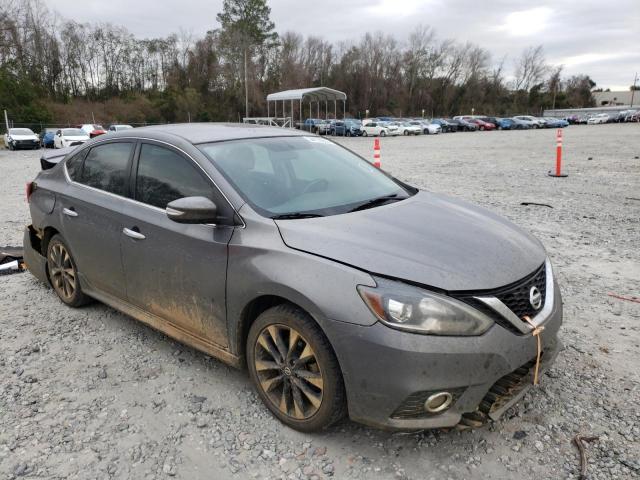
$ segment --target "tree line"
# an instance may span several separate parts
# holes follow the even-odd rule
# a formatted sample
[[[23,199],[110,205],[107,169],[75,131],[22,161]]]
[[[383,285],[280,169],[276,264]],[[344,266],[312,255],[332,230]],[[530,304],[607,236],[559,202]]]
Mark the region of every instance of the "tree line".
[[[73,112],[83,115],[101,105],[103,115],[120,116],[101,120],[162,122],[185,121],[238,121],[247,109],[251,116],[266,115],[265,94],[285,89],[318,86],[328,86],[348,93],[347,114],[362,117],[367,109],[373,115],[420,116],[445,116],[472,112],[499,115],[521,113],[540,113],[543,108],[586,107],[594,105],[591,90],[596,84],[586,75],[562,76],[562,67],[548,66],[542,46],[532,46],[513,59],[494,59],[490,52],[478,45],[439,37],[431,27],[418,25],[405,42],[383,33],[365,33],[361,38],[346,42],[332,42],[324,38],[291,32],[277,33],[266,0],[226,0],[217,18],[218,25],[199,38],[183,30],[161,38],[139,39],[122,26],[100,23],[81,23],[59,16],[39,0],[0,0],[0,108],[7,108],[19,122],[67,121],[59,117]],[[506,70],[515,72],[507,78]]]

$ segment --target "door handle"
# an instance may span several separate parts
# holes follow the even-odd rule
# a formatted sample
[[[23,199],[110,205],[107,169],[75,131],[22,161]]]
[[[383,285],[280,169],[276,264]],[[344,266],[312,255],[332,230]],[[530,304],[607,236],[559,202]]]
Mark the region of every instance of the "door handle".
[[[63,208],[63,214],[68,216],[71,217],[77,217],[78,215],[78,214],[75,210],[67,208]]]
[[[128,236],[134,239],[138,240],[142,240],[146,238],[143,234],[138,231],[136,231],[137,229],[135,226],[136,230],[125,228],[123,229],[123,233]]]

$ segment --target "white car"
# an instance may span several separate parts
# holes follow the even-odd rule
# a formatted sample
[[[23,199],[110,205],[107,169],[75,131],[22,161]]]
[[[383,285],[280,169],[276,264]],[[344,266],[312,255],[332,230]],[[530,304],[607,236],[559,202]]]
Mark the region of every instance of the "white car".
[[[385,126],[378,122],[374,121],[370,121],[363,124],[361,128],[362,130],[362,136],[387,136],[389,133],[389,129]]]
[[[409,122],[413,125],[420,127],[422,133],[427,134],[436,134],[441,133],[441,126],[437,124],[429,123],[426,121],[422,121],[417,120]]]
[[[134,128],[130,125],[122,124],[118,124],[116,125],[110,125],[108,131],[109,132],[114,132],[131,129]]]
[[[5,147],[11,150],[22,149],[20,148],[29,149],[40,149],[40,141],[38,136],[31,130],[27,128],[11,128],[4,136]]]
[[[602,124],[606,123],[609,119],[609,115],[605,113],[601,113],[592,117],[587,120],[587,124],[593,125],[594,124]]]
[[[56,132],[54,139],[54,148],[57,149],[70,147],[82,144],[90,140],[89,134],[83,130],[76,128],[68,128],[64,129],[61,129]]]
[[[411,122],[403,122],[399,123],[398,127],[402,135],[419,135],[423,133],[422,127],[418,124]]]
[[[386,135],[390,136],[397,136],[402,135],[398,122],[378,122],[383,126],[387,129]]]
[[[521,115],[523,116],[518,116],[512,117],[519,120],[520,120],[529,124],[530,128],[544,128],[545,126],[545,121],[542,119],[537,118],[529,115]]]

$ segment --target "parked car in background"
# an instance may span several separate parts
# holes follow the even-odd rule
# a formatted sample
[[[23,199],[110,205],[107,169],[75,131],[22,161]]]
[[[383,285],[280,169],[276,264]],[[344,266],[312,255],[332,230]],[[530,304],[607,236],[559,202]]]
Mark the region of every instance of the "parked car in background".
[[[55,134],[57,130],[56,128],[45,128],[40,134],[39,139],[40,137],[40,143],[41,147],[46,148],[54,148],[54,142]]]
[[[68,128],[64,129],[59,129],[56,134],[54,138],[54,148],[58,149],[63,148],[80,145],[90,140],[90,136],[84,130],[75,128]]]
[[[338,144],[299,131],[234,125],[186,124],[142,128],[106,136],[72,151],[58,166],[40,172],[26,189],[32,223],[24,231],[24,260],[31,274],[49,286],[63,304],[73,309],[95,299],[236,368],[246,368],[258,396],[277,420],[304,433],[321,430],[349,415],[354,421],[385,429],[416,430],[487,424],[510,410],[532,385],[534,371],[544,375],[563,346],[558,336],[563,314],[561,292],[550,261],[541,242],[521,228],[494,213],[461,200],[409,186]],[[247,398],[229,398],[240,412]],[[190,373],[175,362],[175,375]],[[207,374],[225,376],[225,369],[216,368]]]
[[[511,129],[527,129],[534,128],[534,124],[530,121],[526,120],[522,120],[517,117],[513,117],[510,119],[514,122],[515,126],[516,127]]]
[[[421,129],[423,134],[438,134],[442,131],[442,127],[438,124],[434,123],[431,123],[427,120],[414,120],[409,123],[419,126]]]
[[[30,128],[10,128],[4,136],[4,146],[10,150],[27,149],[40,149],[40,139]]]
[[[545,123],[545,127],[548,128],[564,128],[568,126],[569,122],[563,119],[556,118],[552,117],[543,117],[543,119]]]
[[[468,121],[477,125],[479,130],[484,131],[490,131],[495,129],[496,128],[494,124],[480,119],[481,118],[472,118],[468,120]]]
[[[330,125],[328,134],[334,136],[346,136],[346,135],[348,128],[345,123],[345,122],[337,120],[335,120],[330,122]]]
[[[302,130],[321,135],[328,133],[330,128],[330,123],[325,120],[316,118],[307,118],[301,126]]]
[[[108,133],[101,125],[97,124],[82,124],[75,127],[84,131],[91,138]]]
[[[402,134],[399,127],[399,123],[394,121],[380,121],[379,123],[387,129],[387,133],[386,131],[387,136],[398,136]]]
[[[387,136],[389,131],[387,127],[380,123],[376,121],[368,120],[370,121],[363,121],[362,130],[362,135],[366,137],[367,136],[380,136],[382,137]]]
[[[519,128],[515,120],[511,118],[498,118],[497,121],[497,129],[500,130],[511,130]]]
[[[543,128],[544,126],[544,121],[535,117],[527,115],[522,115],[518,116],[514,116],[513,118],[521,122],[524,122],[528,124],[530,129],[531,128]]]
[[[640,110],[636,110],[634,111],[630,111],[625,117],[625,122],[640,122]]]
[[[124,124],[113,124],[115,125],[110,125],[108,131],[111,132],[121,131],[124,130],[130,129],[134,128],[130,125]]]
[[[591,125],[596,124],[603,124],[608,122],[609,118],[610,118],[608,114],[604,113],[600,113],[600,114],[595,115],[588,119],[587,124]]]
[[[423,133],[423,127],[419,124],[411,122],[406,121],[404,122],[399,122],[398,127],[402,135],[419,135]]]
[[[435,118],[431,120],[430,124],[440,126],[442,133],[449,133],[458,131],[458,124],[448,120],[439,118]]]
[[[362,121],[355,119],[345,119],[344,121],[346,128],[347,126],[346,136],[362,136]]]
[[[458,131],[463,131],[474,132],[478,130],[478,125],[477,125],[466,120],[462,118],[457,118],[455,119],[447,119],[447,121],[456,123],[458,127]]]
[[[498,126],[499,118],[495,117],[479,116],[481,117],[476,117],[483,121],[493,124],[496,129]]]

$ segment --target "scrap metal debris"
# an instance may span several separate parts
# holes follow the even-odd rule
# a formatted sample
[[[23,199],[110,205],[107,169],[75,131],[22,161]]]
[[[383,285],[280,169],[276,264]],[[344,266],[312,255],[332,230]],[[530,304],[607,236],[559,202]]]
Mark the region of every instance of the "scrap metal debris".
[[[628,297],[623,296],[612,293],[608,293],[607,295],[617,299],[633,302],[638,303],[640,303],[640,298],[634,296]]]
[[[600,438],[597,436],[585,436],[581,434],[577,434],[574,438],[574,442],[577,446],[579,450],[580,454],[580,464],[581,466],[579,480],[587,480],[587,466],[588,466],[586,453],[585,446],[583,442],[592,442],[597,440]]]
[[[13,247],[5,246],[0,248],[0,275],[4,275],[21,272],[25,270],[25,266],[23,258],[23,249],[20,247]]]

